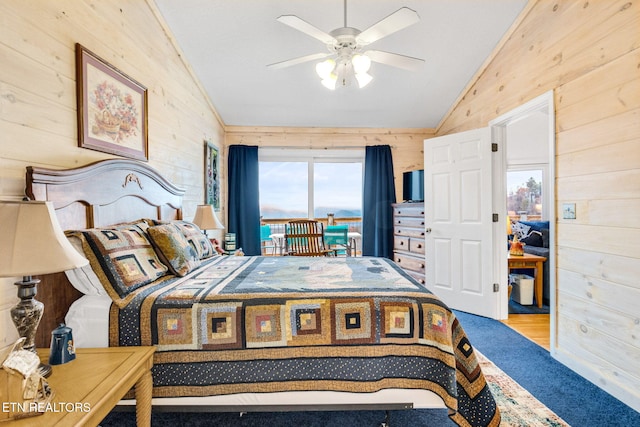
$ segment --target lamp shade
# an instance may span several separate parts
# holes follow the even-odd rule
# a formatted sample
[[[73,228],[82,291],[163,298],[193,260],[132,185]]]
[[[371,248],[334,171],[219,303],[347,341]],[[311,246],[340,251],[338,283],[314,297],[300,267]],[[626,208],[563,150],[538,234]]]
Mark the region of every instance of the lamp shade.
[[[59,272],[85,266],[89,261],[76,251],[65,236],[58,222],[51,202],[35,201],[0,201],[0,277],[6,277],[27,276]]]
[[[195,216],[192,222],[197,225],[200,229],[204,230],[208,230],[223,229],[225,228],[217,217],[215,213],[214,209],[212,205],[198,205]]]

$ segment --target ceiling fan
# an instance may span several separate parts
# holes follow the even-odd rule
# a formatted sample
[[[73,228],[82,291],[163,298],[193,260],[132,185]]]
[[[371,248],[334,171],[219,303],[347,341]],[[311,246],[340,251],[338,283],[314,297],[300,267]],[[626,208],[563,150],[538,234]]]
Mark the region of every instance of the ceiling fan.
[[[327,33],[294,15],[282,15],[277,20],[322,42],[327,46],[328,52],[316,53],[271,64],[266,67],[273,69],[279,69],[311,61],[328,58],[316,65],[316,71],[322,80],[322,84],[329,89],[335,89],[338,81],[342,87],[351,84],[351,76],[354,75],[361,89],[373,79],[368,71],[372,61],[412,71],[416,70],[424,63],[423,59],[377,50],[365,50],[365,47],[389,35],[419,22],[420,18],[414,10],[404,7],[362,31],[347,26],[347,1],[344,0],[344,26]]]

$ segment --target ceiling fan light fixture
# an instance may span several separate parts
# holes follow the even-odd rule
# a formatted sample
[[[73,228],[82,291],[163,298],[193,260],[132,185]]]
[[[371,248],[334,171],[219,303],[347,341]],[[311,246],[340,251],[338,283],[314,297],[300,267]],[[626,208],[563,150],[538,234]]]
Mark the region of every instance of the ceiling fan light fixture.
[[[323,79],[322,80],[321,82],[323,86],[327,88],[327,89],[334,90],[336,89],[337,77],[335,74],[333,74],[327,78]]]
[[[356,74],[364,73],[366,74],[370,68],[371,64],[371,59],[367,56],[363,54],[354,54],[351,60],[354,70]]]
[[[366,72],[355,73],[356,80],[358,81],[359,88],[363,88],[370,83],[373,79],[373,77]]]
[[[328,59],[317,64],[316,65],[316,72],[321,79],[328,79],[332,75],[336,65],[335,61],[332,59]]]

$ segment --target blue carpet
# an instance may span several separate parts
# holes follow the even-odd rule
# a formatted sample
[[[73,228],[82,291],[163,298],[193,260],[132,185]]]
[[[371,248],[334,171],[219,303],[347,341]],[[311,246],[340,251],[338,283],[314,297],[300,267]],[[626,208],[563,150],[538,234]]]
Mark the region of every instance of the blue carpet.
[[[576,427],[599,426],[616,427],[640,426],[640,414],[568,368],[553,359],[546,350],[530,341],[500,322],[462,312],[455,312],[473,345],[507,374],[559,416],[572,426]]]
[[[540,308],[537,307],[537,305],[522,305],[516,302],[512,299],[510,299],[508,305],[508,314],[549,314],[549,307],[546,303]]]
[[[621,427],[640,426],[640,414],[554,360],[546,350],[533,343],[508,327],[497,321],[456,311],[458,317],[473,345],[517,382],[573,427]],[[214,426],[218,427],[291,426],[305,427],[346,426],[379,426],[385,419],[385,411],[329,411],[325,412],[257,413],[249,413],[240,417],[238,413],[180,413],[154,412],[152,418],[154,427],[195,427]],[[432,410],[391,411],[391,427],[444,427],[456,425],[448,418],[446,409]],[[135,426],[135,413],[114,411],[104,419],[100,426],[107,427]]]

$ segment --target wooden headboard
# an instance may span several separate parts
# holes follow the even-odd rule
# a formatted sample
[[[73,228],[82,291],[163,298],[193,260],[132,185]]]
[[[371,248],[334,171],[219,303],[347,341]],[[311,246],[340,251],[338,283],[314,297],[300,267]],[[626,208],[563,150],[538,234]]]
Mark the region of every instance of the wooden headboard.
[[[169,220],[182,218],[182,199],[184,191],[174,185],[147,164],[132,160],[114,159],[101,161],[77,168],[64,170],[57,170],[28,166],[26,173],[26,196],[33,200],[45,200],[53,202],[57,218],[63,230],[72,230],[107,226],[144,218]],[[49,347],[52,330],[62,323],[71,304],[82,295],[68,281],[65,274],[62,272],[38,277],[41,281],[36,298],[44,303],[45,311],[36,334],[36,347]]]

